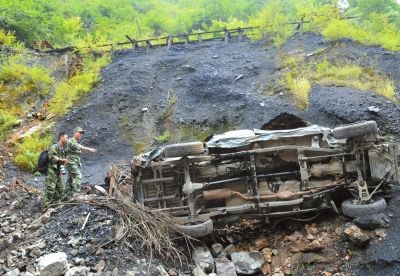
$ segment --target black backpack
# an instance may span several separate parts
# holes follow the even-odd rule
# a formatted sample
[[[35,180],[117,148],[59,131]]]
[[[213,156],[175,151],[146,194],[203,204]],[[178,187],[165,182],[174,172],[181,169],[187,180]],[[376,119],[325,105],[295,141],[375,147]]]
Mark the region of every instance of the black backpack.
[[[38,159],[37,170],[39,172],[43,174],[47,174],[46,173],[49,163],[49,161],[48,150],[43,150],[45,151],[42,151]]]

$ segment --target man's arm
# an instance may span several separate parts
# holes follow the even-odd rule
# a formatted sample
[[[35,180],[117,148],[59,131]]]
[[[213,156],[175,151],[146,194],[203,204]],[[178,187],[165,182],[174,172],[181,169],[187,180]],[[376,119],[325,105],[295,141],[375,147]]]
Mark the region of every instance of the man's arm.
[[[55,164],[58,163],[65,163],[68,161],[65,159],[61,157],[63,156],[59,156],[59,154],[56,147],[55,146],[51,146],[48,153],[50,161]]]
[[[92,153],[96,153],[97,151],[97,149],[83,146],[81,144],[81,150],[84,151]]]

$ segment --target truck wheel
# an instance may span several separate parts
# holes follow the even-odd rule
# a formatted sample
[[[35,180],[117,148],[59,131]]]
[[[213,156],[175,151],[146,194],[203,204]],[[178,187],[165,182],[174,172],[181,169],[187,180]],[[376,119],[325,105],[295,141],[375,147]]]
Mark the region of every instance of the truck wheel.
[[[334,128],[333,131],[333,137],[337,139],[341,139],[348,138],[363,136],[367,134],[376,133],[377,133],[378,129],[377,124],[375,121],[366,121],[359,123],[349,124]]]
[[[167,157],[180,157],[192,155],[199,155],[204,153],[204,146],[202,142],[192,142],[188,143],[185,143],[168,145],[164,147],[164,156]]]
[[[348,199],[344,201],[343,201],[341,205],[343,214],[349,217],[354,217],[352,218],[359,217],[368,215],[377,214],[382,212],[385,210],[387,206],[386,202],[384,198],[378,197],[380,198],[377,198],[372,202],[368,204],[354,204],[352,199]]]
[[[177,230],[185,234],[194,238],[198,238],[206,236],[212,233],[213,229],[213,221],[210,219],[205,220],[207,221],[202,221],[196,222],[192,224],[176,224],[176,226]]]

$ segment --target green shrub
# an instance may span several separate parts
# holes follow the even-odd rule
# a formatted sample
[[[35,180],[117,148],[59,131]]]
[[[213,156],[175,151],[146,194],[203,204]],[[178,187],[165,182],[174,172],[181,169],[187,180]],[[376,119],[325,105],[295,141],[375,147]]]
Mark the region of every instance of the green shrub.
[[[310,77],[314,81],[318,83],[332,85],[337,85],[356,88],[362,90],[370,90],[375,92],[375,93],[393,101],[395,96],[395,88],[392,80],[368,68],[361,68],[360,66],[356,65],[347,64],[339,66],[332,65],[327,61],[319,63],[316,67],[316,72],[309,72]]]
[[[41,152],[46,149],[50,146],[54,138],[52,134],[48,133],[35,133],[30,136],[25,137],[21,143],[17,144],[16,148],[16,152],[14,160],[17,165],[22,168],[28,171],[34,171],[36,167],[38,158]]]
[[[308,103],[309,93],[311,88],[311,84],[309,80],[305,77],[294,76],[290,73],[289,72],[286,76],[286,78],[287,88],[290,90],[296,105],[298,107],[301,109],[304,109],[308,107]]]
[[[82,71],[77,73],[77,74],[68,80],[62,82],[57,85],[52,99],[49,104],[48,109],[50,112],[56,115],[62,115],[68,112],[68,111],[73,105],[76,102],[82,97],[91,91],[93,87],[98,81],[101,68],[105,66],[109,63],[110,59],[110,55],[106,54],[100,58],[96,59],[92,58],[88,58],[84,61],[84,65]]]
[[[4,107],[12,107],[23,102],[29,101],[29,99],[35,101],[38,96],[44,96],[48,94],[54,81],[50,75],[50,73],[47,69],[35,64],[31,66],[25,65],[26,59],[26,55],[15,55],[4,60],[0,67],[0,95]]]
[[[12,127],[16,125],[18,122],[18,121],[17,117],[13,116],[14,115],[8,114],[5,110],[1,110],[0,108],[0,140],[3,140],[8,132],[12,129]]]

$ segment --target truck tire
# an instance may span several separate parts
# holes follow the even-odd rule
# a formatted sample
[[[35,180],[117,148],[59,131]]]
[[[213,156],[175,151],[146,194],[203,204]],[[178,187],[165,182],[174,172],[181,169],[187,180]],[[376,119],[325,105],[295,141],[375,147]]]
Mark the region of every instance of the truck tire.
[[[387,207],[387,205],[385,199],[381,197],[378,197],[372,202],[368,204],[364,204],[360,205],[354,204],[352,199],[348,199],[344,201],[343,201],[341,205],[343,214],[349,217],[355,218],[356,217],[360,217],[369,215],[376,214],[383,212]]]
[[[364,122],[357,123],[351,124],[349,124],[334,128],[333,131],[333,137],[337,139],[341,139],[348,138],[363,136],[367,134],[376,133],[377,133],[378,129],[377,124],[375,121],[366,121]]]
[[[198,238],[206,236],[212,233],[213,229],[213,221],[210,219],[208,219],[204,221],[200,221],[193,224],[176,224],[176,226],[177,230],[189,236],[194,238]]]
[[[202,142],[192,142],[188,143],[185,143],[168,145],[164,147],[164,156],[167,157],[181,157],[193,155],[199,155],[204,153],[204,146]]]

